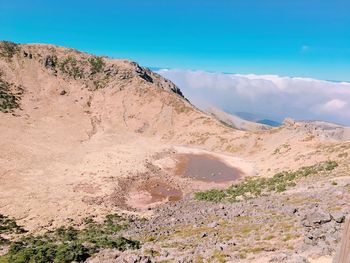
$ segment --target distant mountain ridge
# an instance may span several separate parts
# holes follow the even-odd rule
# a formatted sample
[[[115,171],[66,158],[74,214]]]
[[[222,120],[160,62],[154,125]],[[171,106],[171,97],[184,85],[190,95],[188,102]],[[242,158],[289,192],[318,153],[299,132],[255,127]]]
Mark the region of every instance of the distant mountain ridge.
[[[238,116],[234,115],[213,107],[211,107],[206,110],[208,113],[227,125],[236,129],[242,130],[245,131],[261,131],[268,130],[272,128],[273,127],[269,125],[264,123],[260,123],[253,121],[246,120]]]
[[[263,117],[256,114],[245,112],[235,112],[235,116],[236,115],[245,120],[258,123],[267,125],[275,127],[281,126],[282,125],[281,123],[274,120],[268,119]]]
[[[277,127],[281,125],[281,123],[271,120],[267,119],[263,119],[256,122],[259,123],[275,127]]]

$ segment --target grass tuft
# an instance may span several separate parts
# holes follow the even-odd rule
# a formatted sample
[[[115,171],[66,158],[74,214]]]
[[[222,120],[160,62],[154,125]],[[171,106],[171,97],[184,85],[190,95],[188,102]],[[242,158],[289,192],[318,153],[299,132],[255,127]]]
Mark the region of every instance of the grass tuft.
[[[91,57],[93,58],[89,58],[88,60],[90,64],[90,69],[92,74],[95,74],[101,72],[104,68],[105,64],[102,58],[100,57]]]
[[[23,92],[23,90],[19,87],[15,87],[14,85],[0,79],[0,111],[6,113],[12,112],[14,109],[19,108],[19,101]]]
[[[79,78],[83,78],[83,70],[79,67],[78,62],[75,57],[69,56],[68,57],[64,59],[60,64],[59,62],[59,68],[63,73],[68,75],[74,78],[75,79]]]
[[[317,174],[323,171],[330,171],[336,168],[339,165],[334,161],[326,161],[326,162],[318,164],[311,166],[303,167],[295,171],[284,171],[276,174],[271,178],[263,178],[251,177],[247,178],[242,182],[231,186],[224,190],[220,190],[214,189],[206,191],[194,193],[197,200],[202,200],[214,202],[220,202],[226,200],[234,202],[244,199],[252,198],[260,196],[263,194],[267,194],[271,192],[277,192],[277,193],[285,191],[289,187],[296,186],[296,181],[301,178]]]

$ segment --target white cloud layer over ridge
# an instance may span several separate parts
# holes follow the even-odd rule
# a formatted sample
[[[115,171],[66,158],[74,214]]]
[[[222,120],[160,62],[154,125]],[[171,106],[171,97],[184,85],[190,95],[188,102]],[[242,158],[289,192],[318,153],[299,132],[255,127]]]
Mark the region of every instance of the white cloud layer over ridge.
[[[195,105],[200,108],[204,109],[209,106],[214,106],[232,113],[237,112],[247,112],[257,114],[280,121],[286,117],[290,117],[300,120],[321,120],[328,121],[350,126],[350,83],[344,82],[333,82],[313,79],[303,78],[282,77],[273,75],[243,75],[235,74],[213,73],[201,71],[179,70],[173,69],[169,70],[166,69],[157,71],[158,73],[174,82],[182,91],[185,96]]]

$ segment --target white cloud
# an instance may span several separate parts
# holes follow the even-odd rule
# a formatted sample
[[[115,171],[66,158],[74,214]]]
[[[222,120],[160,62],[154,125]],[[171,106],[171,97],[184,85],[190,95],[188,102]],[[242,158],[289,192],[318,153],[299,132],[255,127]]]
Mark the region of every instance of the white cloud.
[[[339,113],[337,112],[346,108],[347,102],[339,99],[332,99],[320,107],[320,110],[325,112],[334,113]]]
[[[340,83],[306,78],[300,78],[282,77],[274,75],[256,75],[252,74],[248,75],[213,73],[201,71],[175,70],[160,70],[158,73],[171,80],[180,87],[186,97],[197,106],[203,109],[209,106],[215,106],[231,112],[235,112],[240,111],[261,114],[261,115],[281,121],[284,117],[290,117],[301,120],[305,119],[324,120],[343,124],[350,125],[350,83],[344,82]]]

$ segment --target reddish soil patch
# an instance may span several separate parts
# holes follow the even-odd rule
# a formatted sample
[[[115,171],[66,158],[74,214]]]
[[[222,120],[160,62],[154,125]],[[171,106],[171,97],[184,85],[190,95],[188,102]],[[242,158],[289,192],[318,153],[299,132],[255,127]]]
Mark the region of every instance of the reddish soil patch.
[[[129,191],[129,195],[125,202],[127,206],[138,209],[143,209],[151,207],[170,201],[176,201],[181,200],[183,195],[182,191],[178,189],[159,179],[153,178],[148,180],[141,182],[131,190]]]
[[[140,188],[141,191],[147,191],[151,196],[151,200],[150,198],[149,203],[152,203],[166,201],[177,201],[181,199],[182,197],[182,192],[179,190],[170,186],[165,183],[161,181],[149,181],[144,183]]]

